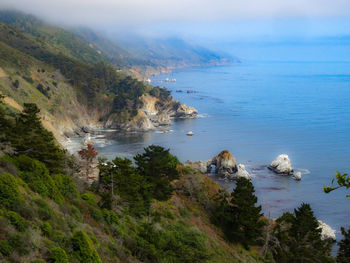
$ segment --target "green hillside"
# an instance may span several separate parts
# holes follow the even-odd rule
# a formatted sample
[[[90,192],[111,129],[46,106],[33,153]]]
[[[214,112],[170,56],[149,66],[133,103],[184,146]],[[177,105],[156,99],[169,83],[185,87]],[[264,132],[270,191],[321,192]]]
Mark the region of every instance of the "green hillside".
[[[114,122],[122,124],[132,120],[137,114],[138,110],[142,105],[139,97],[150,92],[160,95],[165,102],[172,99],[168,96],[163,96],[165,92],[151,92],[160,89],[145,84],[130,77],[119,71],[112,65],[107,62],[88,63],[73,56],[64,54],[58,49],[57,45],[43,39],[18,30],[4,23],[0,23],[0,51],[3,55],[0,59],[0,66],[3,73],[0,79],[0,91],[7,96],[11,97],[20,104],[27,102],[34,102],[38,104],[45,114],[49,114],[48,119],[56,118],[58,126],[62,122],[78,123],[83,121],[90,122],[103,122],[114,114]]]

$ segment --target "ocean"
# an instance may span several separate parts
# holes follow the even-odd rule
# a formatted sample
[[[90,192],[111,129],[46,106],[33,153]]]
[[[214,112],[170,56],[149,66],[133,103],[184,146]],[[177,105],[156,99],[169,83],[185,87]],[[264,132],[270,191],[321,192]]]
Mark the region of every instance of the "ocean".
[[[96,148],[100,155],[110,158],[117,156],[131,157],[149,145],[154,144],[169,148],[183,162],[187,160],[207,160],[227,148],[235,157],[238,163],[243,163],[251,174],[259,202],[262,206],[264,214],[271,218],[279,217],[283,212],[292,211],[303,202],[310,203],[317,217],[337,231],[337,238],[341,237],[339,230],[341,226],[349,226],[350,208],[345,189],[340,189],[329,194],[322,192],[323,185],[329,185],[336,171],[350,172],[350,63],[345,62],[299,61],[247,61],[230,66],[199,67],[176,70],[170,74],[159,75],[152,78],[152,85],[166,86],[176,99],[199,110],[199,117],[195,119],[174,120],[171,126],[153,132],[128,134],[115,134],[112,140],[97,139]],[[281,153],[289,154],[294,170],[302,172],[302,181],[295,181],[289,176],[276,175],[265,167]],[[235,184],[214,178],[230,192]],[[177,82],[164,82],[166,78],[175,78]],[[187,131],[193,131],[194,136],[186,136]]]

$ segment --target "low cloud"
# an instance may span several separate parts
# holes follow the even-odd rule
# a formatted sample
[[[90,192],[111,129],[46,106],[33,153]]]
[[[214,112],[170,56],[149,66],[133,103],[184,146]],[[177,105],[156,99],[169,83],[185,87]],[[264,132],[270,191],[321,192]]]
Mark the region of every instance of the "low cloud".
[[[350,1],[346,0],[233,0],[1,0],[0,8],[12,8],[36,15],[48,20],[55,22],[70,24],[108,26],[127,24],[132,25],[156,23],[173,23],[180,22],[184,23],[201,22],[220,22],[244,19],[268,19],[291,18],[311,18],[334,17],[346,17],[350,15]]]

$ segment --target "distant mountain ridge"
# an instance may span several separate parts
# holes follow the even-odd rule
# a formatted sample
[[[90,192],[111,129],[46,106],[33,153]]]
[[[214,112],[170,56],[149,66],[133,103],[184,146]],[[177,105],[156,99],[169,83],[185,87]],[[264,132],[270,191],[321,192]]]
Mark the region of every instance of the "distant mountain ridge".
[[[45,22],[33,16],[16,11],[0,10],[0,21],[41,40],[50,43],[57,51],[62,53],[67,56],[81,60],[86,63],[96,63],[100,61],[108,62],[119,68],[123,69],[139,78],[144,77],[153,73],[162,72],[178,67],[208,65],[212,65],[237,62],[238,60],[225,54],[225,56],[206,48],[188,43],[182,39],[178,38],[154,39],[139,38],[111,40],[102,34],[88,28],[73,28],[67,29],[55,26]]]

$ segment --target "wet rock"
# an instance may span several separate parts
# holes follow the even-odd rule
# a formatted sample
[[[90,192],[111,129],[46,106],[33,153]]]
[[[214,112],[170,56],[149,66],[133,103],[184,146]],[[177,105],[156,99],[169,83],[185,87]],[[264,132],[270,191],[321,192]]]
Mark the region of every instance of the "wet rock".
[[[268,167],[268,168],[276,173],[281,174],[289,175],[293,173],[293,169],[291,165],[290,159],[289,159],[288,155],[284,154],[280,154]]]
[[[237,172],[231,175],[229,179],[237,179],[242,177],[248,179],[250,179],[250,175],[243,164],[238,164],[237,167]]]
[[[293,176],[294,179],[298,181],[300,181],[302,176],[301,172],[296,172]]]

